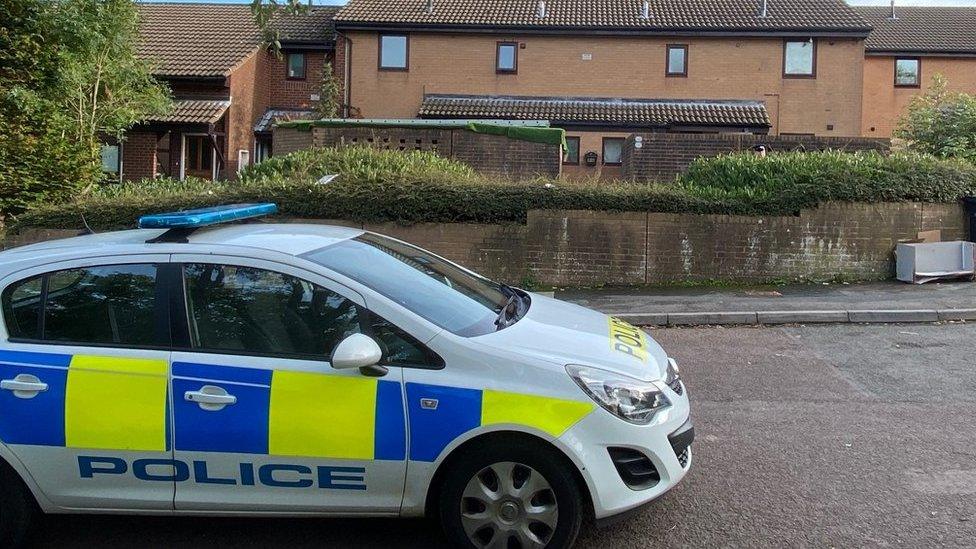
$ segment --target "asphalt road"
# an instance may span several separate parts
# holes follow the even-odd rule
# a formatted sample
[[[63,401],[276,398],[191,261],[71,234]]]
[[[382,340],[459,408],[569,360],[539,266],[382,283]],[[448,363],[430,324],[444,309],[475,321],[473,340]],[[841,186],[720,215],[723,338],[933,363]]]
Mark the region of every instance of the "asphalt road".
[[[650,332],[679,360],[692,397],[698,437],[692,471],[680,486],[627,520],[605,528],[586,527],[579,547],[715,547],[719,546],[912,547],[976,547],[976,324],[947,325],[875,326],[852,325],[800,327],[663,329]],[[435,527],[423,521],[363,520],[155,519],[122,517],[72,517],[47,520],[37,543],[42,547],[343,547],[438,547],[445,543]]]

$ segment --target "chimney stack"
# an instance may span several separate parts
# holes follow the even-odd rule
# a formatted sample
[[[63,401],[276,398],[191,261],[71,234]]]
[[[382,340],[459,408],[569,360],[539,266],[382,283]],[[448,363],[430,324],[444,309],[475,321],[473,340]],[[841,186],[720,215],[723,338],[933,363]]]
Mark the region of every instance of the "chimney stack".
[[[646,20],[650,18],[650,7],[649,0],[643,0],[641,9],[641,13],[640,18]]]
[[[889,19],[892,20],[897,20],[898,18],[895,7],[895,0],[891,0],[890,5],[890,15]]]
[[[760,18],[764,18],[768,17],[768,0],[761,0],[761,6],[759,16]]]
[[[426,5],[426,11],[428,14],[432,14],[434,10],[434,0],[427,0]]]
[[[546,5],[545,0],[539,0],[537,8],[537,17],[541,19],[546,17]]]

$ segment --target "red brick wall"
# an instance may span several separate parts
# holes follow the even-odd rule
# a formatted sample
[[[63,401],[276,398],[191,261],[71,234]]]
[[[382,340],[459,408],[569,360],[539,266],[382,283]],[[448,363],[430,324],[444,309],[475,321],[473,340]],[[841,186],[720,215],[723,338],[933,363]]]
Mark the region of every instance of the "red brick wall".
[[[557,178],[561,175],[562,150],[560,145],[546,144],[508,138],[504,136],[489,135],[460,130],[452,131],[452,158],[470,165],[478,172],[513,180],[522,180],[537,177]]]
[[[797,216],[735,216],[630,212],[554,211],[529,211],[526,224],[419,224],[404,226],[390,223],[360,225],[342,220],[290,220],[356,226],[394,236],[431,250],[489,277],[517,284],[527,277],[556,286],[587,286],[601,284],[639,284],[712,279],[748,281],[854,278],[887,278],[893,276],[893,250],[898,240],[914,238],[920,230],[941,229],[944,240],[960,239],[966,236],[966,220],[961,205],[906,203],[870,204],[833,203],[802,212]],[[74,235],[80,227],[60,232],[38,229],[7,237],[6,247]]]
[[[290,128],[274,129],[274,146],[277,155],[304,148],[352,145],[366,145],[387,149],[411,151],[416,150],[430,151],[466,163],[480,173],[511,180],[527,179],[542,176],[554,178],[559,176],[561,168],[561,147],[557,145],[538,143],[460,130],[412,128],[314,127],[311,132]],[[311,133],[311,139],[304,134]]]
[[[269,106],[277,108],[315,109],[319,101],[310,99],[313,94],[319,94],[322,82],[324,65],[331,55],[323,51],[306,51],[306,76],[304,80],[288,80],[286,75],[287,51],[279,58],[269,54],[265,76],[270,88]]]
[[[127,133],[122,146],[122,179],[128,181],[155,177],[157,135],[153,132],[132,131]]]

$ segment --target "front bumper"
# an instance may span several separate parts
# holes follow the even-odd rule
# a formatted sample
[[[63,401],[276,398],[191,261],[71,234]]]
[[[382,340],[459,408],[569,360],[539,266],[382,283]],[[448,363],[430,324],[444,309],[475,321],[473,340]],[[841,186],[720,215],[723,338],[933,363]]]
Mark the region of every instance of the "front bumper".
[[[638,507],[659,497],[673,487],[685,476],[691,465],[691,444],[694,438],[694,429],[690,417],[690,408],[686,390],[680,395],[666,388],[672,406],[658,413],[651,424],[642,426],[626,422],[601,409],[597,409],[561,436],[560,441],[577,463],[588,486],[596,519],[604,519]],[[633,461],[634,456],[647,458],[636,469],[644,475],[637,480],[620,467],[622,462]],[[657,474],[647,474],[651,465]]]

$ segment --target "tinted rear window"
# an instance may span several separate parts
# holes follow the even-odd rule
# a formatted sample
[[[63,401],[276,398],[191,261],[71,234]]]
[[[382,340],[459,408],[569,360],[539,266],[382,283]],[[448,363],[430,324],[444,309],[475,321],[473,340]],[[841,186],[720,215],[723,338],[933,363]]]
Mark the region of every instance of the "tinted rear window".
[[[90,267],[57,271],[12,284],[4,292],[2,297],[4,316],[10,338],[81,344],[115,344],[125,346],[153,346],[160,342],[156,320],[156,266],[151,264],[133,264]]]

